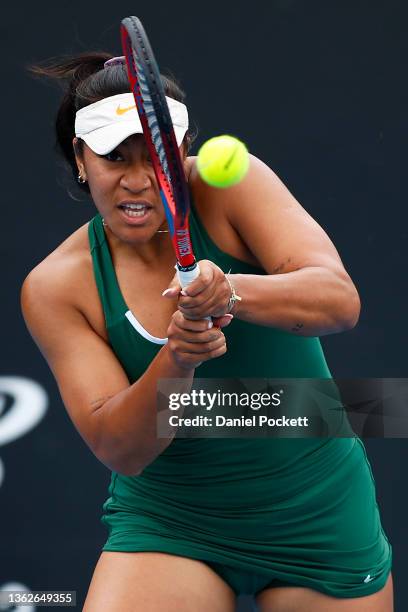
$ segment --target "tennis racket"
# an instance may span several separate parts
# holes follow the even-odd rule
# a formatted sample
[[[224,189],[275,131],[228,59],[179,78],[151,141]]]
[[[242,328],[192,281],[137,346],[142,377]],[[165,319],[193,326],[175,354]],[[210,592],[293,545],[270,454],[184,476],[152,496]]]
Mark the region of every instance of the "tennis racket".
[[[200,273],[199,267],[195,259],[191,242],[188,220],[190,207],[189,192],[168,106],[158,67],[148,39],[141,22],[136,16],[124,18],[121,24],[121,38],[123,51],[126,61],[129,81],[138,112],[160,192],[177,261],[176,267],[180,284],[183,288],[193,281]]]

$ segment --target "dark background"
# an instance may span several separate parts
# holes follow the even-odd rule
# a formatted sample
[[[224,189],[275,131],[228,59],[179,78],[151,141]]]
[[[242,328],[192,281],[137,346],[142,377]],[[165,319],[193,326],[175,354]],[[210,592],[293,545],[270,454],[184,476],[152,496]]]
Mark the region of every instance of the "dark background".
[[[197,3],[189,2],[73,2],[5,3],[0,30],[2,82],[2,130],[3,156],[1,253],[3,286],[0,308],[3,332],[1,375],[34,379],[49,393],[48,411],[40,424],[27,434],[0,447],[5,476],[0,489],[2,516],[0,528],[0,586],[15,580],[35,590],[76,589],[81,605],[106,533],[99,521],[110,473],[92,456],[69,421],[48,368],[26,331],[19,309],[19,289],[26,274],[79,226],[94,216],[94,206],[84,199],[75,202],[66,194],[68,181],[54,153],[53,123],[60,94],[55,86],[31,79],[24,70],[27,64],[62,54],[104,49],[120,55],[118,31],[121,18],[135,13],[143,20],[162,70],[171,69],[186,89],[190,115],[200,131],[192,153],[209,137],[230,132],[246,142],[250,150],[273,168],[307,210],[327,230],[359,290],[362,302],[361,320],[354,330],[322,339],[332,373],[338,377],[407,377],[405,352],[408,336],[405,320],[408,304],[405,247],[407,229],[405,171],[407,130],[407,4],[400,2],[272,0],[247,3],[235,1]],[[396,611],[408,608],[408,592],[403,570],[407,559],[405,471],[408,448],[406,440],[366,440],[366,448],[373,468],[384,528],[393,546]],[[0,411],[0,429],[12,402]],[[250,609],[246,598],[239,605],[241,611]]]

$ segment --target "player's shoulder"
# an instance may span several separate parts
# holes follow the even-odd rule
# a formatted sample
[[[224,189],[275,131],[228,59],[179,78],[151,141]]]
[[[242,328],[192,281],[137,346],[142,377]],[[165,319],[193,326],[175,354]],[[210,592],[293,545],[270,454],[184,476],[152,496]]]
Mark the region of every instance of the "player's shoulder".
[[[249,159],[249,169],[246,175],[239,183],[227,188],[219,188],[211,186],[202,179],[197,169],[197,157],[189,157],[186,161],[186,172],[191,193],[195,205],[201,215],[212,214],[216,210],[221,222],[224,217],[227,222],[238,215],[244,214],[248,204],[252,205],[266,197],[270,200],[276,200],[275,196],[281,188],[282,183],[273,170],[263,161],[254,155],[250,154]]]
[[[196,163],[197,157],[187,159],[188,163],[186,170],[195,210],[207,233],[218,247],[220,249],[231,256],[255,266],[260,267],[260,264],[244,243],[243,241],[232,225],[229,212],[231,195],[232,190],[236,192],[237,186],[227,189],[217,189],[206,184],[200,177],[197,170]]]
[[[57,301],[74,302],[86,284],[87,276],[92,275],[92,263],[88,240],[88,223],[86,223],[69,236],[31,270],[24,280],[21,291],[22,301],[25,297],[30,303],[32,299],[41,300],[50,303]]]
[[[249,169],[244,179],[232,187],[226,188],[219,188],[213,187],[206,183],[201,177],[198,171],[197,164],[197,156],[191,156],[186,159],[185,164],[185,169],[188,182],[192,190],[221,200],[228,200],[232,194],[234,198],[241,192],[246,192],[254,184],[258,185],[264,183],[270,184],[280,182],[278,177],[269,165],[259,158],[252,154],[249,154]]]

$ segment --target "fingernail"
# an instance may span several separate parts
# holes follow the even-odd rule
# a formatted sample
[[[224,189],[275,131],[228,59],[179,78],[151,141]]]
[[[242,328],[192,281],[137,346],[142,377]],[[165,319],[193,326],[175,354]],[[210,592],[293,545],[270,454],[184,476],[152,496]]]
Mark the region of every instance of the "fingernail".
[[[234,317],[234,315],[230,314],[225,314],[224,317],[229,318],[227,319],[232,320]]]
[[[169,289],[164,290],[161,295],[164,296],[166,296],[168,293],[173,291],[173,289],[171,288],[167,288]]]
[[[187,296],[188,296],[188,294],[185,289],[182,289],[180,293],[182,294],[180,295]]]
[[[213,327],[213,323],[214,322],[210,321],[208,323],[208,329],[211,329]]]

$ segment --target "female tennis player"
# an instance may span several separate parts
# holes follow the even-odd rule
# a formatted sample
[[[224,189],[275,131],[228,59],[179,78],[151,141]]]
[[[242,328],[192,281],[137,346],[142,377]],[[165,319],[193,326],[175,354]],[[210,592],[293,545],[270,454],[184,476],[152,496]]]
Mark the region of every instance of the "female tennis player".
[[[163,612],[233,612],[237,594],[253,594],[261,612],[392,612],[393,604],[391,569],[392,549],[381,525],[373,476],[360,438],[244,439],[159,439],[156,435],[156,387],[158,379],[175,377],[191,384],[194,376],[205,378],[331,378],[318,337],[351,329],[359,319],[359,296],[331,241],[266,164],[251,155],[249,172],[241,183],[228,189],[213,189],[200,179],[194,157],[187,156],[191,139],[183,94],[173,80],[162,78],[192,197],[190,233],[202,274],[182,295],[174,274],[175,258],[160,197],[122,59],[95,53],[62,61],[36,72],[70,81],[56,119],[58,144],[81,188],[90,194],[97,213],[30,272],[22,287],[22,307],[27,326],[54,373],[64,403],[76,428],[97,458],[113,472],[102,518],[109,534],[94,573],[84,607],[85,612]]]

